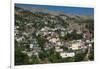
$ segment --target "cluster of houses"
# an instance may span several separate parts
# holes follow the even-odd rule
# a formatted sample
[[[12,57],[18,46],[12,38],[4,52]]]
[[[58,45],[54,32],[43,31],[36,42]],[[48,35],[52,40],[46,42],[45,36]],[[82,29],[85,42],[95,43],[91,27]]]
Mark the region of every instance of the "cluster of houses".
[[[55,31],[58,29],[61,29],[62,30],[60,35],[63,36],[64,36],[68,33],[71,33],[71,30],[70,30],[66,32],[67,31],[63,28],[54,28],[54,29],[47,27],[45,27],[40,30],[41,31],[36,32],[36,36],[41,35],[41,37],[45,37],[47,39],[48,43],[46,44],[47,46],[46,45],[44,49],[46,50],[50,49],[49,44],[52,44],[50,45],[55,47],[55,52],[58,52],[62,58],[73,57],[76,55],[76,51],[85,50],[92,47],[93,46],[92,43],[94,42],[93,39],[89,40],[89,39],[84,41],[80,39],[81,40],[75,40],[68,42],[68,45],[65,45],[63,41],[59,38],[59,33],[58,35]],[[29,46],[31,50],[30,52],[24,51],[21,52],[26,53],[30,58],[33,54],[34,55],[38,56],[39,52],[41,52],[41,48],[40,48],[38,43],[37,40],[38,39],[33,39],[31,43],[30,42]],[[15,38],[17,42],[21,42],[26,39],[25,38],[24,36],[23,36],[19,37],[15,37]],[[68,49],[69,50],[64,50],[62,47],[62,46],[66,46]],[[18,33],[17,29],[15,32]],[[16,28],[18,28],[17,26]],[[25,34],[24,32],[23,34]]]
[[[69,28],[69,27],[65,29],[66,28],[60,27],[51,28],[46,26],[45,26],[39,30],[37,30],[37,32],[35,34],[36,36],[41,35],[41,37],[44,37],[48,42],[45,47],[44,49],[47,50],[53,47],[48,46],[50,45],[55,47],[55,51],[58,52],[59,52],[60,56],[63,58],[70,57],[74,57],[76,53],[75,52],[75,51],[88,49],[89,48],[93,46],[92,43],[94,42],[93,39],[89,40],[90,39],[85,40],[85,41],[81,39],[79,40],[73,40],[69,42],[67,43],[69,44],[65,44],[65,42],[60,39],[59,36],[59,35],[63,37],[69,33],[72,33],[75,28],[71,26],[73,25],[71,24],[70,23],[71,28]],[[19,41],[19,43],[24,41],[25,40],[27,39],[23,36],[29,37],[29,41],[30,39],[31,43],[28,43],[29,46],[32,51],[28,52],[23,51],[23,53],[27,53],[27,54],[29,57],[33,55],[33,54],[37,54],[37,53],[41,52],[41,47],[40,49],[38,42],[37,43],[37,39],[33,38],[30,38],[33,36],[29,36],[29,33],[24,32],[20,33],[22,34],[22,36],[18,36],[19,32],[19,26],[15,26],[15,37],[16,35],[15,39],[18,43]],[[76,24],[74,25],[80,28],[77,28],[77,29],[76,33],[78,34],[82,34],[81,27],[80,27]],[[85,39],[86,39],[87,34],[85,32],[83,35],[84,40]],[[62,47],[63,46],[64,46],[68,48],[69,49],[65,51]],[[31,23],[27,23],[27,26],[31,26]],[[45,23],[44,21],[45,25],[46,25],[49,23],[45,21]],[[65,20],[67,18],[65,17],[61,17]],[[60,30],[60,33],[57,33],[58,30]],[[20,23],[18,22],[20,21],[16,20],[17,23]],[[31,31],[32,33],[33,28]]]
[[[70,57],[74,57],[76,53],[75,52],[75,51],[89,49],[87,48],[92,47],[92,43],[94,42],[92,38],[92,40],[87,40],[83,41],[82,39],[78,40],[74,40],[69,42],[68,45],[65,45],[64,42],[65,41],[62,41],[59,37],[59,35],[64,36],[68,33],[71,33],[73,31],[71,30],[67,31],[63,28],[51,28],[45,26],[45,27],[41,29],[41,30],[36,32],[36,36],[41,35],[41,37],[45,37],[47,39],[48,43],[49,44],[45,44],[47,45],[52,44],[50,45],[55,47],[55,52],[59,52],[60,56],[63,58]],[[23,51],[25,52],[22,53],[27,53],[27,54],[29,57],[33,55],[34,54],[39,54],[37,53],[41,52],[41,47],[40,49],[38,42],[37,43],[37,39],[34,38],[30,44],[29,45],[29,46],[32,51],[28,52]],[[24,36],[23,36],[20,37],[15,37],[15,39],[17,42],[21,42],[26,39],[25,38]],[[61,34],[58,34],[54,31],[58,30],[59,29],[61,30]],[[63,48],[60,47],[65,46],[68,48],[69,49],[65,51]],[[45,49],[47,50],[51,48],[49,46],[45,46],[44,50]],[[16,32],[15,35],[17,36],[16,33],[18,33],[17,29],[15,32]],[[17,26],[16,28],[18,28]],[[24,32],[23,34],[25,34]]]

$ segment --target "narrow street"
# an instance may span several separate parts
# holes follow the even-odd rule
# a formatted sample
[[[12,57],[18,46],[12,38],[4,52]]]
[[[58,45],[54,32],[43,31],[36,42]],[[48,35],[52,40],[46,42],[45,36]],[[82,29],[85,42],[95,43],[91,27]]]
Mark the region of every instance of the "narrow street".
[[[88,48],[88,51],[85,57],[84,58],[85,61],[90,61],[89,58],[90,48]]]

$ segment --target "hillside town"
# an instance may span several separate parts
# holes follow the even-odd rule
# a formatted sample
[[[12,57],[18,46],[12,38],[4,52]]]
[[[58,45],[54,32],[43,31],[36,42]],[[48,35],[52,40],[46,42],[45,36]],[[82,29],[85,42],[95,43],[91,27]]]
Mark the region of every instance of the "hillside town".
[[[27,9],[29,8],[16,7],[15,5],[15,25],[14,29],[15,47],[15,65],[19,65],[36,64],[40,64],[53,63],[57,63],[74,62],[89,61],[93,61],[94,59],[94,19],[93,15],[83,15],[66,13],[62,12],[58,12],[45,9],[35,8]]]

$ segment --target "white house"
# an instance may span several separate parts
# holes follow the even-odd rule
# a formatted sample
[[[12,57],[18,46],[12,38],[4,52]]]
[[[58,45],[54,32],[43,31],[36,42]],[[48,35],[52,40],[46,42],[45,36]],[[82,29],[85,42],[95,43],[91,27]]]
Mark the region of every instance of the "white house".
[[[20,42],[24,39],[25,39],[23,36],[15,39],[17,40],[15,41]]]
[[[91,41],[90,40],[86,40],[87,43],[91,43]]]
[[[90,47],[92,47],[92,44],[87,45]]]
[[[30,48],[32,49],[33,48],[33,44],[30,44]]]
[[[81,42],[74,42],[76,43],[72,43],[70,47],[72,50],[79,50],[81,45]]]
[[[65,36],[65,32],[61,32],[61,36]]]
[[[75,53],[73,52],[68,52],[70,53],[66,52],[61,52],[60,55],[62,58],[73,57],[75,56]]]
[[[55,43],[60,40],[58,39],[60,38],[53,38],[49,40],[50,42]]]
[[[30,57],[34,54],[32,52],[27,52],[28,57]]]
[[[64,52],[62,51],[64,50],[59,47],[55,47],[55,51],[58,52]]]
[[[59,41],[58,43],[57,41],[57,45],[61,45],[63,44]]]

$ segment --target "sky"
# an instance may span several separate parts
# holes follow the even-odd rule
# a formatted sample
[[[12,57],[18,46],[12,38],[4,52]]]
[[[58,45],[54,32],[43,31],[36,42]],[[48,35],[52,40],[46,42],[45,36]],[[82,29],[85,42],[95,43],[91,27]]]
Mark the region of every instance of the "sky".
[[[78,14],[87,15],[93,15],[94,13],[94,8],[90,8],[82,7],[73,7],[65,6],[61,6],[47,5],[43,5],[29,4],[17,4],[19,3],[15,4],[15,6],[20,7],[33,8],[42,8],[55,11],[62,11],[66,13]]]

